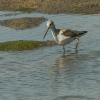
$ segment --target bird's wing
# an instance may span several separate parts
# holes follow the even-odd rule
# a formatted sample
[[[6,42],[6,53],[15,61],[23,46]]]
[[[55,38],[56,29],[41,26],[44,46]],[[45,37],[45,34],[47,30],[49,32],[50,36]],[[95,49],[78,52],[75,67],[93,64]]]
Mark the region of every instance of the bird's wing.
[[[63,36],[73,37],[77,35],[76,32],[72,31],[74,30],[66,29],[61,29],[60,32],[60,34],[65,35]]]
[[[80,36],[87,32],[88,31],[80,31],[68,29],[63,29],[59,32],[65,36],[70,37],[75,37]]]

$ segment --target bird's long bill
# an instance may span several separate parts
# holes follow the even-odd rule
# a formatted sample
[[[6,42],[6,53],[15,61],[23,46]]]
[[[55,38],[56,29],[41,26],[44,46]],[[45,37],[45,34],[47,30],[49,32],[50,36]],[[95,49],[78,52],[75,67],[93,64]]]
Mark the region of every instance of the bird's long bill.
[[[43,40],[45,38],[49,29],[49,26],[45,33],[43,37]]]

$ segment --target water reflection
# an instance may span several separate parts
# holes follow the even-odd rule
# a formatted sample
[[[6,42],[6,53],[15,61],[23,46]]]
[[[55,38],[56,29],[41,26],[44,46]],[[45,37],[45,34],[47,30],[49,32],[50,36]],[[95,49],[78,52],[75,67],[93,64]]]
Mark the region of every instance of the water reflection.
[[[81,38],[81,44],[80,48],[82,48],[81,53],[75,54],[69,54],[71,51],[67,54],[64,56],[60,56],[58,55],[62,55],[63,54],[59,54],[57,47],[53,47],[53,51],[51,48],[45,48],[43,52],[40,50],[17,53],[11,54],[13,53],[6,53],[0,52],[0,100],[54,100],[100,100],[100,48],[99,44],[100,36],[99,31],[100,21],[100,16],[98,15],[65,15],[52,15],[36,13],[23,13],[17,12],[19,13],[11,12],[0,12],[0,20],[4,20],[27,17],[39,17],[43,16],[45,18],[49,19],[54,20],[57,26],[57,27],[70,28],[84,30],[88,30],[89,32],[86,36]],[[1,42],[5,41],[18,40],[24,40],[22,39],[28,40],[26,39],[31,40],[35,39],[40,40],[45,30],[45,23],[44,23],[39,27],[34,29],[30,29],[21,31],[15,30],[8,28],[0,26],[0,36],[1,34],[0,40]],[[51,39],[51,34],[48,34],[48,35],[47,39]],[[40,62],[41,58],[43,61],[43,63]],[[90,53],[83,53],[84,51],[88,52]],[[49,71],[48,73],[48,69],[50,69]],[[60,57],[56,58],[58,56],[59,56]],[[85,50],[82,49],[84,48]],[[50,75],[47,74],[49,73]]]
[[[70,55],[61,56],[57,58],[55,63],[51,70],[52,70],[51,80],[52,80],[51,84],[52,90],[52,94],[53,100],[93,100],[93,97],[91,97],[92,96],[91,93],[90,94],[91,96],[89,96],[88,90],[90,88],[90,90],[91,92],[92,88],[88,83],[87,85],[86,79],[88,74],[92,74],[92,72],[93,71],[89,70],[91,66],[91,63],[90,66],[89,66],[88,62],[93,62],[95,58],[93,55],[85,54],[68,54]],[[85,65],[88,64],[88,66]],[[88,85],[89,86],[89,87],[88,89]]]

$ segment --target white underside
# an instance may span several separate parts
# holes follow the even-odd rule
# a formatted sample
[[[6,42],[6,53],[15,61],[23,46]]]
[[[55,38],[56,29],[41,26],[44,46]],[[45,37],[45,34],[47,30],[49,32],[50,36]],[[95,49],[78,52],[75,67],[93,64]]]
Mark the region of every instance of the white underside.
[[[74,40],[74,38],[71,38],[63,35],[59,35],[57,36],[58,40],[58,44],[63,45],[68,44]]]
[[[58,34],[57,37],[55,36],[53,32],[52,33],[53,37],[56,42],[61,45],[69,44],[71,42],[76,38],[70,38],[69,36],[65,36],[62,34]]]

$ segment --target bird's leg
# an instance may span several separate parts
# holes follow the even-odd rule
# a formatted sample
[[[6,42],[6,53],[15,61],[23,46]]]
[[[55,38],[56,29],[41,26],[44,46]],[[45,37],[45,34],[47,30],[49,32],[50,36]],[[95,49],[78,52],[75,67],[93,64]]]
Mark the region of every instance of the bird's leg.
[[[63,54],[65,54],[65,48],[63,44]]]
[[[78,51],[79,41],[79,37],[77,37],[76,40],[77,40],[75,50],[76,54]]]

